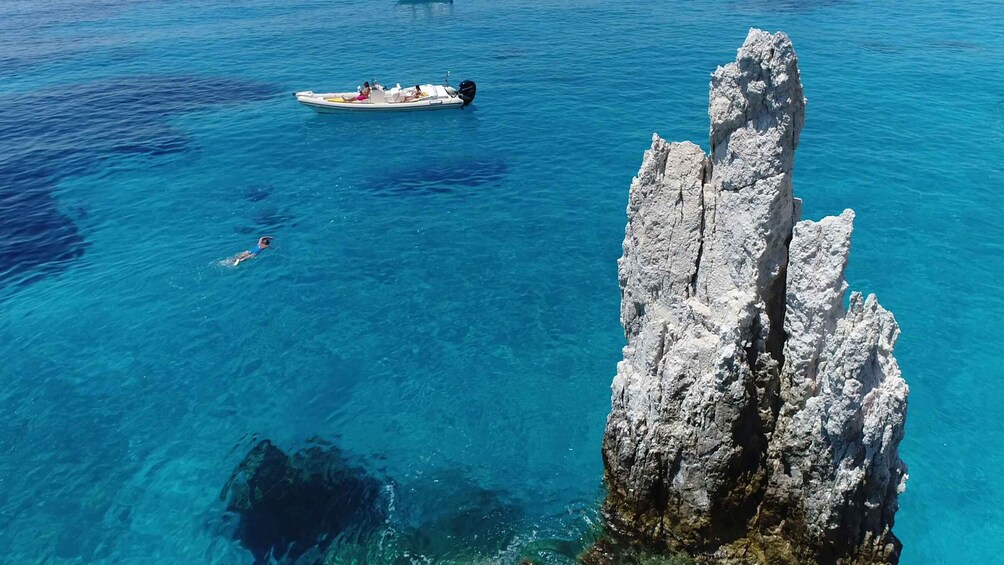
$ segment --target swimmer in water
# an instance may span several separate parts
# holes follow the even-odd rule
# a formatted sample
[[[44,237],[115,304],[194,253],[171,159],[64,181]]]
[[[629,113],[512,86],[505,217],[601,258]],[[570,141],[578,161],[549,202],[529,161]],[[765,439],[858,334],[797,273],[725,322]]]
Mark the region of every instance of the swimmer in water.
[[[259,239],[257,244],[254,249],[244,251],[235,258],[233,265],[236,266],[241,262],[257,256],[262,251],[268,248],[273,238],[270,236],[264,236]]]

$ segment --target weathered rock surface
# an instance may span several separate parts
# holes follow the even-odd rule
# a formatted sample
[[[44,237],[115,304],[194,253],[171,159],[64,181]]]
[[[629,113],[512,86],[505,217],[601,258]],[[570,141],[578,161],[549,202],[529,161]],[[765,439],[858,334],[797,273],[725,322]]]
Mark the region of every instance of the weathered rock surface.
[[[605,510],[611,535],[660,549],[686,552],[699,558],[738,563],[896,563],[900,546],[891,529],[907,472],[896,451],[903,434],[908,389],[891,352],[899,331],[894,319],[874,298],[853,294],[845,310],[845,275],[854,212],[816,222],[800,221],[800,202],[792,196],[792,167],[806,108],[795,54],[787,35],[751,30],[735,61],[713,73],[709,101],[711,156],[692,143],[668,143],[656,136],[630,189],[627,228],[619,268],[622,297],[621,320],[628,340],[612,388],[612,406],[603,445],[608,493]]]

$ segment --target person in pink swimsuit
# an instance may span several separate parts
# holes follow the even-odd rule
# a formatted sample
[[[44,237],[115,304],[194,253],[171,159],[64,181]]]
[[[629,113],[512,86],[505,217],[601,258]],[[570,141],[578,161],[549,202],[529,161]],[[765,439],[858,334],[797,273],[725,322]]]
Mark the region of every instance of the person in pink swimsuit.
[[[358,95],[352,98],[344,98],[345,102],[350,102],[363,101],[368,99],[370,94],[371,88],[368,81],[364,81],[362,89]]]

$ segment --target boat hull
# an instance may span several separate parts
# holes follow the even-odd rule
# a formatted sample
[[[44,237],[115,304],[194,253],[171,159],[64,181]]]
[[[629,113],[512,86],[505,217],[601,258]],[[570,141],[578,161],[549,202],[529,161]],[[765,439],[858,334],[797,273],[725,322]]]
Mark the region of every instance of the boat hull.
[[[463,100],[457,97],[422,100],[411,102],[375,102],[371,101],[347,102],[333,101],[325,98],[342,98],[337,93],[320,95],[312,93],[296,93],[296,98],[299,103],[312,109],[319,113],[340,113],[351,112],[362,113],[432,111],[436,110],[461,109],[464,105]]]

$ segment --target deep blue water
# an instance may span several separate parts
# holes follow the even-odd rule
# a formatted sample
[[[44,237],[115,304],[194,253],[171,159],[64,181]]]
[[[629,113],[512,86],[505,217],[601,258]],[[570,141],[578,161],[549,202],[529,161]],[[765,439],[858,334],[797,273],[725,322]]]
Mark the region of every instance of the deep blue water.
[[[903,326],[897,354],[912,394],[902,455],[911,475],[896,525],[907,564],[998,562],[1004,552],[1004,397],[999,351],[1004,339],[1004,77],[1004,7],[998,2],[597,2],[455,0],[453,4],[386,0],[143,2],[123,0],[7,0],[0,4],[0,495],[0,562],[249,563],[253,556],[235,540],[221,490],[244,455],[263,437],[291,453],[326,439],[383,488],[385,520],[376,531],[345,542],[345,554],[368,554],[372,562],[512,562],[591,532],[601,491],[600,442],[621,345],[616,268],[624,226],[627,188],[652,134],[707,144],[707,86],[714,66],[731,61],[749,26],[788,31],[799,55],[808,108],[794,179],[809,218],[855,208],[857,216],[849,276],[852,288],[875,293]],[[386,82],[438,81],[447,71],[479,83],[475,106],[462,112],[383,116],[319,116],[293,103],[291,91],[349,88],[374,76]],[[219,264],[266,232],[276,237],[275,248],[233,270]],[[543,553],[549,563],[565,562],[558,552]]]

